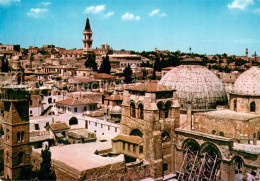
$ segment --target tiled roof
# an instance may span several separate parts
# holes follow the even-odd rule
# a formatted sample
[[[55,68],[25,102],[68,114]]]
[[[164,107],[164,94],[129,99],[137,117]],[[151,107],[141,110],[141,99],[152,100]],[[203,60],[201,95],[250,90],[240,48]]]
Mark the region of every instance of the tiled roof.
[[[85,105],[88,103],[75,99],[71,98],[67,98],[56,102],[56,104],[68,105],[71,106]]]
[[[93,82],[97,82],[97,80],[88,78],[74,78],[76,79],[72,79],[77,83],[84,83]]]
[[[120,141],[122,141],[130,143],[139,145],[139,144],[143,142],[143,138],[138,136],[132,136],[120,134],[118,135],[114,138],[111,140],[115,142]]]
[[[97,73],[99,74],[94,74],[94,77],[97,79],[115,79],[116,77],[115,76],[104,73]]]
[[[176,90],[174,89],[164,85],[158,84],[157,82],[153,81],[146,81],[145,83],[131,84],[126,86],[126,89],[129,90],[143,91],[148,92],[154,92],[167,91]]]
[[[56,131],[61,130],[70,129],[70,127],[64,122],[60,122],[58,123],[51,123],[50,126],[52,130]]]
[[[111,96],[104,98],[107,100],[123,100],[123,97],[120,95],[111,95]]]
[[[98,103],[93,100],[88,98],[86,98],[82,101],[85,102],[87,104],[96,104]]]

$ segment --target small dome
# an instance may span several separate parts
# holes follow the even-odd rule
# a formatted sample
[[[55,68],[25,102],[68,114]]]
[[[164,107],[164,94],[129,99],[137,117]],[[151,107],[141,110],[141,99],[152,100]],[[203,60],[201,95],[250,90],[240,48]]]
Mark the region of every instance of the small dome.
[[[198,110],[201,109],[216,109],[216,104],[221,103],[225,103],[227,100],[227,96],[222,82],[215,74],[205,67],[195,64],[195,61],[191,61],[185,60],[185,65],[181,65],[172,69],[167,73],[163,76],[159,83],[176,89],[181,109],[186,109],[188,102],[192,102],[192,109]]]
[[[251,68],[240,75],[235,82],[233,93],[243,95],[260,95],[260,68],[256,66],[251,67]]]
[[[111,109],[111,114],[121,114],[122,112],[121,107],[117,105],[115,106]]]

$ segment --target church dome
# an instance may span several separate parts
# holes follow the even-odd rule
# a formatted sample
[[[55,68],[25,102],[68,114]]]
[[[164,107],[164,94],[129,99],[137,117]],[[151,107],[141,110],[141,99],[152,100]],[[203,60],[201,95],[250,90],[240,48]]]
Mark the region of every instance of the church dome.
[[[203,109],[216,109],[216,104],[225,103],[227,100],[227,96],[222,82],[215,74],[205,67],[201,66],[194,61],[191,61],[189,65],[185,60],[185,65],[181,65],[177,67],[175,67],[163,76],[159,83],[176,89],[180,104],[181,109],[187,109],[187,103],[191,101],[192,109],[198,110]]]
[[[115,106],[111,109],[111,114],[121,114],[122,112],[121,107],[117,105]]]
[[[260,93],[260,68],[256,66],[251,67],[251,68],[240,75],[235,82],[233,93],[243,95],[251,95],[253,96],[258,95],[259,97]]]

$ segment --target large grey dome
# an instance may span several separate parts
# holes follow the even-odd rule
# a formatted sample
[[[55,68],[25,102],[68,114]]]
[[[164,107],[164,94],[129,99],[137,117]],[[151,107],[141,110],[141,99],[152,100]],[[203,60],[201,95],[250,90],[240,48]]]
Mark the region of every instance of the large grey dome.
[[[187,103],[190,102],[192,103],[192,108],[197,110],[202,109],[214,109],[217,103],[221,103],[226,102],[227,98],[226,92],[222,82],[215,74],[205,67],[198,65],[181,65],[174,68],[163,76],[159,83],[177,89],[177,94],[179,98],[181,109],[187,109]]]
[[[260,93],[260,68],[256,66],[251,67],[251,68],[240,75],[235,82],[233,93],[243,95],[251,95],[253,96],[258,95],[259,97]]]

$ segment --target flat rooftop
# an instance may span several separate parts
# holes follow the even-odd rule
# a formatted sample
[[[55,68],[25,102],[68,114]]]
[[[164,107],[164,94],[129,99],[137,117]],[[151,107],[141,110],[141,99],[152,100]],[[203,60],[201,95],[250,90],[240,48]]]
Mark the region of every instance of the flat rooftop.
[[[236,120],[243,121],[259,118],[260,118],[260,116],[258,115],[248,113],[244,113],[232,111],[227,109],[223,110],[219,110],[206,112],[201,113],[197,113],[193,114],[196,116],[197,115],[205,115],[205,116],[218,118],[225,119],[232,119]]]
[[[104,142],[97,141],[97,142],[81,144],[75,144],[59,146],[50,147],[50,150],[52,155],[52,159],[55,160],[62,162],[67,165],[80,171],[82,171],[90,169],[107,165],[119,162],[123,162],[124,158],[123,154],[120,155],[116,157],[103,157],[99,155],[93,153],[97,150],[101,150],[108,149],[112,147],[110,141]],[[35,149],[36,152],[41,153],[41,149]]]

